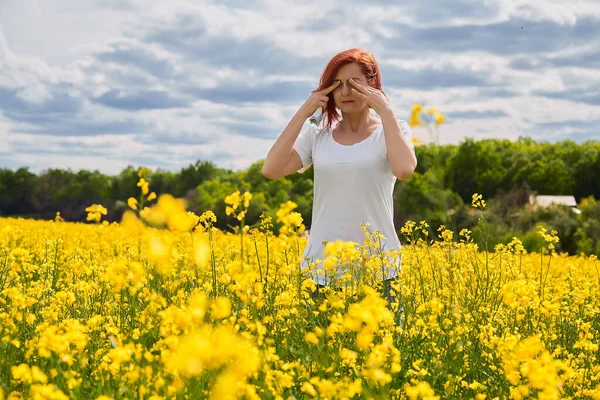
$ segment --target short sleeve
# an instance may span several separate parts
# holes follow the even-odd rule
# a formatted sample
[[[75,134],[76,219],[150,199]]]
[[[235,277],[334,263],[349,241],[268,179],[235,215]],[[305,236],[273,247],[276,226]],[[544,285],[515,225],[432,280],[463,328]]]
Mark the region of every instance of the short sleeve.
[[[313,144],[314,138],[316,131],[316,125],[310,124],[309,126],[303,129],[300,133],[293,146],[294,150],[297,152],[301,159],[302,163],[302,167],[298,172],[303,172],[311,166],[313,162],[312,156],[313,154]]]
[[[399,126],[401,131],[403,135],[407,140],[409,144],[409,145],[413,150],[415,149],[413,140],[413,135],[409,125],[407,121],[405,120],[399,120]]]

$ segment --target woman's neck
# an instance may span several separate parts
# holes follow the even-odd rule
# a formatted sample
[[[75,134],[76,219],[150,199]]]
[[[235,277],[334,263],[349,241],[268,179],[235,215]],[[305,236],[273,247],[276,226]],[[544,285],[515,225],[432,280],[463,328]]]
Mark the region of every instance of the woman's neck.
[[[372,126],[379,123],[379,120],[372,116],[369,109],[367,109],[367,112],[353,113],[342,113],[342,119],[340,122],[340,126],[344,132],[355,133],[359,133],[363,132]]]

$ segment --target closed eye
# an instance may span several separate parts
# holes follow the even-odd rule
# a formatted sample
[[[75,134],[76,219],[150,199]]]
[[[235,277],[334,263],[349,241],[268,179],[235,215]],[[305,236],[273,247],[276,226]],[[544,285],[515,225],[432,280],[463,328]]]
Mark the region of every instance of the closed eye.
[[[335,79],[332,81],[332,85],[333,84],[337,82],[340,82],[340,86],[339,84],[338,88],[342,86],[342,81],[339,79]],[[363,80],[359,77],[355,77],[351,79],[353,79],[358,82],[364,84]],[[349,80],[348,78],[347,83]]]

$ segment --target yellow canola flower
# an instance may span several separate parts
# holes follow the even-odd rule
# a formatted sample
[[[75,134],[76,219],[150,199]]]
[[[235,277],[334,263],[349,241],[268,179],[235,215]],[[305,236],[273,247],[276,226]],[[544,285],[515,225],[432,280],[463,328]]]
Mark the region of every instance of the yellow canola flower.
[[[133,233],[137,235],[142,234],[145,230],[145,226],[142,221],[139,220],[134,212],[130,210],[126,210],[123,215],[121,221],[121,227],[128,232]]]
[[[151,171],[146,167],[140,167],[138,170],[138,177],[141,178],[147,173]]]
[[[472,206],[475,208],[480,208],[482,209],[486,207],[486,203],[481,194],[475,193],[472,196]]]
[[[314,332],[307,332],[305,335],[305,340],[310,343],[316,345],[319,343],[319,340],[317,336]]]
[[[109,284],[111,289],[117,292],[126,287],[128,288],[131,294],[133,294],[137,292],[144,286],[146,273],[145,269],[141,263],[133,260],[119,260],[118,262],[109,266],[104,275],[104,280]]]
[[[302,392],[306,393],[312,397],[316,397],[317,396],[317,392],[312,384],[308,382],[304,382],[302,385],[301,390]]]
[[[241,222],[244,219],[252,198],[252,194],[250,192],[246,192],[241,196],[240,191],[236,191],[226,197],[224,201],[226,205],[226,215],[232,215]],[[243,203],[243,208],[239,207]]]
[[[420,381],[416,385],[406,386],[406,393],[410,400],[422,399],[425,400],[438,400],[441,398],[438,396],[436,396],[434,391],[431,387],[428,382]]]
[[[227,196],[224,200],[225,204],[232,206],[230,207],[232,211],[238,208],[241,200],[240,194],[240,190],[235,192]],[[228,214],[226,215],[231,215],[229,214]]]
[[[423,122],[419,120],[419,116],[423,109],[423,104],[418,103],[414,103],[411,112],[409,119],[409,126],[423,126],[424,124]]]
[[[279,209],[276,213],[277,218],[276,222],[282,223],[282,227],[280,229],[280,234],[292,233],[296,231],[301,234],[305,229],[305,227],[303,223],[303,219],[300,213],[291,211],[297,208],[297,204],[293,202],[288,200],[287,202],[281,204]]]
[[[164,276],[170,274],[173,268],[173,260],[176,256],[176,251],[173,242],[173,238],[163,232],[155,231],[146,237],[148,251],[147,254],[148,261],[154,265],[159,273]]]
[[[231,327],[227,325],[214,326],[206,325],[182,338],[175,351],[166,361],[168,368],[176,370],[185,375],[199,375],[207,371],[223,370],[218,376],[210,394],[210,399],[234,399],[240,393],[247,378],[258,370],[262,363],[259,350],[250,341],[235,333]]]
[[[81,353],[90,340],[87,327],[76,320],[68,319],[63,321],[58,325],[51,325],[45,323],[38,326],[39,336],[34,341],[36,346],[31,346],[27,351],[31,353],[36,350],[38,355],[43,358],[50,358],[54,353],[69,366],[74,364],[73,356],[77,354]]]
[[[411,140],[414,145],[417,146],[422,145],[423,143],[423,142],[419,137],[415,136],[413,136]]]
[[[215,214],[206,210],[193,231],[146,228],[143,222],[152,207],[140,211],[140,217],[128,208],[118,226],[100,230],[94,225],[0,217],[0,334],[11,392],[3,386],[0,398],[43,398],[94,392],[99,382],[116,389],[110,396],[153,398],[284,398],[288,392],[303,398],[356,398],[360,397],[435,398],[438,389],[449,397],[484,399],[503,398],[599,398],[598,331],[594,323],[600,309],[597,257],[559,255],[543,259],[543,277],[540,285],[540,254],[528,253],[519,237],[496,249],[484,268],[471,231],[464,229],[452,247],[444,246],[455,238],[446,228],[427,238],[427,222],[407,221],[401,233],[431,240],[413,240],[402,248],[402,268],[394,286],[405,307],[404,325],[398,325],[399,309],[387,304],[376,271],[361,244],[331,243],[327,251],[332,266],[352,267],[360,272],[355,280],[336,280],[316,299],[311,298],[317,282],[300,275],[298,260],[306,244],[294,234],[273,235],[268,217],[261,220],[252,234],[242,236],[214,228]],[[549,228],[540,227],[538,233],[546,244],[555,244],[559,236]],[[295,209],[287,204],[280,216],[292,222]],[[482,370],[476,381],[455,371]],[[400,355],[394,344],[420,351]],[[491,298],[475,288],[485,287],[489,278]],[[162,228],[169,227],[171,214],[165,211]],[[451,366],[444,362],[449,352],[457,357]],[[237,213],[244,208],[244,198],[240,193]],[[240,256],[240,240],[244,240],[244,261]],[[184,204],[175,203],[178,212],[186,212]],[[482,195],[475,194],[475,205],[481,205]],[[159,275],[150,272],[151,267],[167,273]],[[527,340],[527,335],[540,332],[538,338]],[[55,384],[65,392],[51,390]],[[117,391],[126,386],[127,394]],[[428,387],[424,381],[437,383]]]
[[[508,338],[502,345],[501,350],[503,361],[505,375],[509,381],[514,387],[511,391],[511,395],[516,398],[520,398],[528,396],[530,388],[541,391],[540,398],[559,398],[560,393],[559,389],[563,384],[562,380],[559,375],[559,371],[564,368],[563,363],[555,361],[540,339],[540,335],[535,335],[518,341],[517,337]]]
[[[364,350],[368,349],[373,340],[374,335],[373,334],[373,328],[367,325],[362,328],[361,328],[356,337],[356,343],[358,348],[362,350]]]
[[[441,124],[445,122],[445,117],[437,108],[433,107],[429,107],[426,111],[430,115],[434,116],[434,120],[437,125]]]
[[[11,373],[14,379],[21,382],[29,384],[40,382],[41,383],[48,383],[48,378],[44,372],[36,365],[30,367],[26,364],[19,364],[21,365],[11,367]]]
[[[208,210],[203,213],[200,217],[200,222],[205,229],[209,229],[211,227],[215,224],[217,220],[216,216],[212,211]]]
[[[105,208],[101,205],[97,204],[93,204],[84,210],[88,213],[87,218],[88,221],[93,221],[100,222],[102,214],[103,215],[107,215],[107,209]]]
[[[347,314],[343,317],[342,327],[347,330],[357,332],[356,341],[357,347],[362,350],[368,349],[374,338],[374,335],[379,332],[382,327],[393,325],[393,314],[387,307],[387,302],[378,295],[376,291],[368,286],[364,286],[363,289],[365,296],[360,302],[356,303],[350,304]]]
[[[210,245],[204,236],[196,236],[194,242],[194,259],[197,266],[203,266],[207,265],[210,260],[211,255],[210,254]]]
[[[246,208],[247,209],[249,207],[251,199],[252,199],[252,194],[249,192],[245,192],[243,196],[243,200],[244,208]]]
[[[229,317],[231,310],[231,303],[229,299],[225,297],[219,296],[214,302],[212,306],[211,317],[214,319],[221,319]]]
[[[46,384],[42,385],[38,384],[39,385],[31,385],[31,398],[36,399],[61,400],[69,400],[69,397],[62,392],[56,385],[52,384]]]
[[[173,230],[181,231],[189,229],[195,223],[192,215],[186,213],[185,209],[186,205],[185,201],[181,199],[177,199],[168,194],[163,194],[158,199],[157,204],[149,208],[145,208],[140,212],[140,216],[149,224],[156,227],[162,227],[166,225]]]
[[[199,217],[194,213],[190,211],[186,211],[188,212],[183,212],[172,215],[168,220],[167,224],[170,230],[174,231],[183,232],[189,232],[193,230],[197,226],[199,221]]]
[[[130,197],[127,202],[128,205],[131,209],[136,210],[137,210],[138,206],[138,202],[136,198]]]
[[[149,182],[147,182],[144,178],[140,178],[139,183],[138,181],[137,186],[141,188],[142,192],[143,195],[147,195],[149,192]]]

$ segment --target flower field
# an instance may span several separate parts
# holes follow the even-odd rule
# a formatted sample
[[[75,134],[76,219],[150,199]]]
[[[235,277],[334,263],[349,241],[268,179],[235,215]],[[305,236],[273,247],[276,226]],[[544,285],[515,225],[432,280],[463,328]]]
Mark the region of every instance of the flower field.
[[[365,243],[328,243],[324,263],[327,273],[339,266],[346,273],[314,297],[315,283],[299,266],[306,241],[301,218],[291,202],[283,204],[275,222],[265,216],[257,226],[249,227],[243,223],[252,195],[235,193],[225,199],[228,214],[240,223],[232,233],[214,229],[214,215],[209,211],[199,216],[185,210],[185,203],[170,196],[150,194],[147,180],[140,178],[140,199],[128,199],[129,209],[118,224],[101,222],[106,209],[99,205],[89,206],[89,224],[63,222],[59,215],[52,221],[0,218],[0,399],[225,399],[234,398],[257,399],[536,399],[600,399],[600,264],[596,258],[556,254],[557,232],[537,229],[548,245],[541,254],[527,254],[518,238],[487,251],[474,244],[466,228],[457,234],[441,226],[433,239],[426,222],[408,222],[401,230],[402,254],[391,254],[379,245],[380,236],[364,225]],[[402,269],[392,286],[393,302],[387,303],[380,271],[382,264],[402,256]],[[483,213],[486,201],[474,194],[472,205]],[[282,228],[274,235],[273,223]]]

